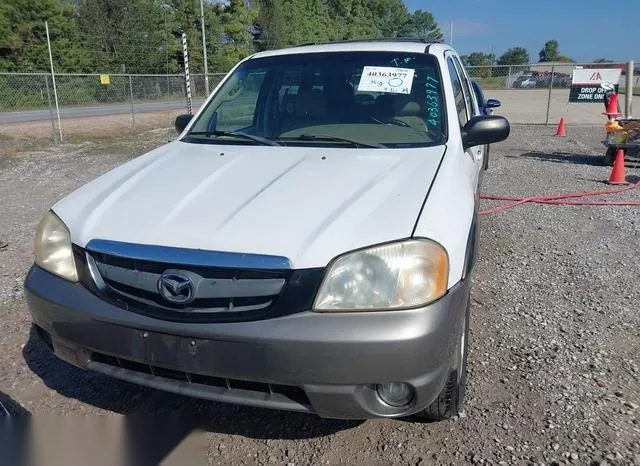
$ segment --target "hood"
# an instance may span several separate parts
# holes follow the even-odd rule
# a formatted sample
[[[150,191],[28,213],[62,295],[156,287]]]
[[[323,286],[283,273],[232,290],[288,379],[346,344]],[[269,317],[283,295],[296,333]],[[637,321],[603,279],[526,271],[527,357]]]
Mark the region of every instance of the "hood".
[[[67,225],[73,242],[83,247],[93,239],[208,250],[275,255],[288,258],[295,268],[322,267],[337,255],[360,247],[410,236],[429,188],[444,153],[444,147],[387,150],[367,149],[203,145],[175,141],[118,167],[74,192],[52,208]]]

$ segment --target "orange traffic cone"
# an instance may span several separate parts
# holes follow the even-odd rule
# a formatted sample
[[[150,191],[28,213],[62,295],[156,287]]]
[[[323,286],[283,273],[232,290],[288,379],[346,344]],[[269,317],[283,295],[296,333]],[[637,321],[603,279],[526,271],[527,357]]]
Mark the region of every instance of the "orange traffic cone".
[[[614,162],[612,170],[609,179],[609,184],[627,184],[625,172],[624,152],[622,149],[618,149]]]
[[[617,93],[613,92],[612,91],[608,104],[605,98],[605,111],[603,114],[608,116],[610,118],[620,116],[621,114],[618,109],[618,100]]]
[[[566,132],[564,120],[565,119],[561,118],[558,125],[557,129],[556,136],[561,137],[566,137]]]

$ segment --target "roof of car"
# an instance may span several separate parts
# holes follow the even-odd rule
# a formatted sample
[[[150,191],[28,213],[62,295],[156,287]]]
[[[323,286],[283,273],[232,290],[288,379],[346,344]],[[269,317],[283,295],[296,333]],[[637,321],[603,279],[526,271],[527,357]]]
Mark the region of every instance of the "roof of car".
[[[443,54],[446,50],[454,50],[446,44],[425,42],[417,39],[382,39],[380,40],[359,40],[306,44],[288,48],[265,51],[254,54],[251,58],[259,58],[279,55],[309,53],[334,52],[361,51],[385,51],[419,53],[424,53],[428,49],[429,54],[439,55]]]

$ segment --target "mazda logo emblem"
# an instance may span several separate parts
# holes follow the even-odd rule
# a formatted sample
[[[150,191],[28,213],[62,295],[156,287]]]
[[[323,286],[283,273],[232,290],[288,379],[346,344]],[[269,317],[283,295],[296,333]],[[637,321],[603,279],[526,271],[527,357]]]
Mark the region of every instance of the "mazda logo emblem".
[[[194,299],[194,284],[191,278],[185,275],[174,273],[164,273],[158,280],[158,291],[163,298],[168,301],[175,304],[186,304],[190,302]]]

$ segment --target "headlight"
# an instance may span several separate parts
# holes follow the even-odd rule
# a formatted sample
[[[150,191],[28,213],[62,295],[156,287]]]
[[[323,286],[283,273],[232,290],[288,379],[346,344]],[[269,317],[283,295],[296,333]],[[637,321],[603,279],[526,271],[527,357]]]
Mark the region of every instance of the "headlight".
[[[424,305],[441,297],[446,293],[448,278],[448,256],[443,247],[432,241],[421,239],[413,239],[373,247],[345,254],[335,259],[329,266],[314,303],[314,311],[330,311],[383,310],[405,309]]]
[[[42,268],[56,275],[73,282],[79,281],[78,280],[72,249],[69,231],[64,223],[50,210],[42,219],[39,224],[36,232],[35,241],[35,263]]]

